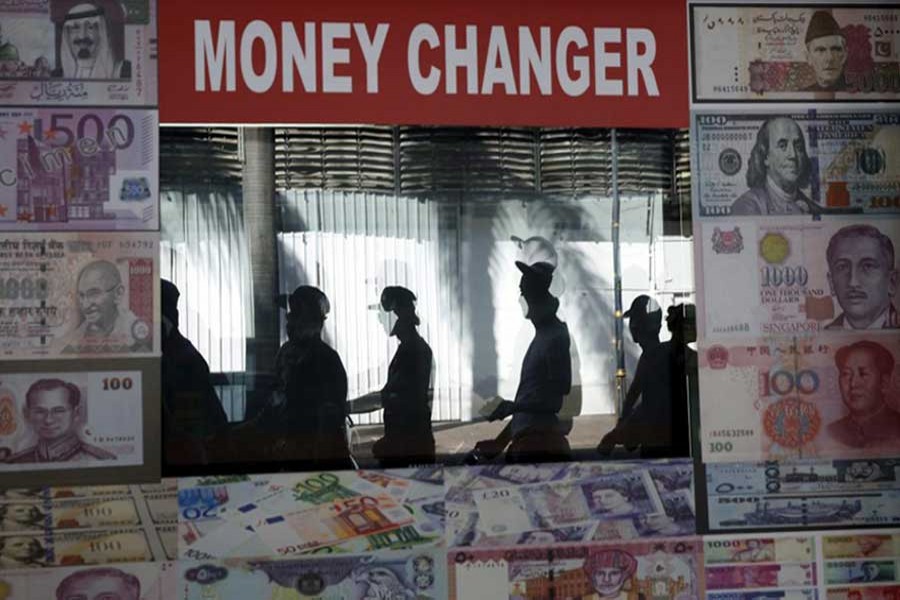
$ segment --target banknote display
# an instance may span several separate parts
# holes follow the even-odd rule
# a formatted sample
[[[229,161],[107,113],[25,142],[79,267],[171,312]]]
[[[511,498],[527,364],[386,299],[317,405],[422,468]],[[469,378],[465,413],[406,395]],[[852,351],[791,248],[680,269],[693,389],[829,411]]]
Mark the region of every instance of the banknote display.
[[[132,526],[141,524],[135,503],[131,498],[74,499],[40,503],[30,502],[16,502],[0,503],[0,532],[19,532],[70,529],[93,529],[114,526]]]
[[[895,599],[900,591],[900,535],[897,530],[870,530],[864,531],[830,532],[822,535],[821,541],[824,560],[823,571],[827,598],[844,598],[854,600],[864,598]]]
[[[718,217],[845,214],[860,213],[888,216],[900,214],[900,112],[863,111],[854,113],[809,110],[790,112],[704,112],[693,114],[693,136],[695,152],[694,184],[699,217]]]
[[[16,231],[91,230],[155,230],[159,229],[158,182],[158,122],[156,110],[33,108],[0,109],[0,185],[0,230]]]
[[[420,550],[404,552],[380,552],[376,554],[305,558],[301,560],[253,561],[231,564],[185,561],[178,562],[179,575],[177,583],[178,594],[171,598],[180,600],[204,600],[210,598],[221,600],[243,600],[251,598],[312,598],[352,600],[396,599],[441,600],[447,598],[445,561],[442,552]]]
[[[466,600],[473,598],[507,599],[536,598],[667,598],[684,600],[703,598],[702,583],[702,544],[697,537],[666,540],[598,543],[573,545],[464,549],[448,551],[448,565],[449,599]]]
[[[788,495],[795,494],[838,494],[865,491],[900,490],[900,459],[896,458],[880,459],[858,459],[808,460],[784,462],[775,461],[755,463],[714,463],[706,466],[707,491],[711,495],[748,494]]]
[[[74,358],[155,355],[159,353],[159,250],[158,233],[95,233],[6,234],[0,242],[0,356],[15,359],[58,357]]]
[[[865,459],[900,456],[900,379],[895,375],[900,358],[900,336],[848,335],[819,336],[818,340],[701,347],[699,354],[699,370],[702,453],[706,462],[773,461],[812,458]]]
[[[900,219],[856,219],[848,221],[842,218],[811,222],[765,222],[746,220],[729,220],[717,224],[705,223],[701,225],[702,280],[698,282],[701,320],[698,325],[701,340],[720,340],[730,338],[812,338],[820,334],[865,330],[875,336],[880,334],[896,336],[900,321],[895,298],[898,291],[897,253],[900,248]],[[721,298],[722,290],[728,290],[727,302]]]
[[[122,2],[68,2],[64,0],[3,0],[0,4],[0,103],[7,105],[49,106],[54,105],[157,105],[157,59],[156,0],[126,0]]]
[[[169,600],[176,597],[177,571],[175,564],[167,562],[140,562],[133,564],[120,564],[101,567],[89,566],[59,568],[37,572],[33,571],[5,572],[0,573],[0,589],[5,592],[4,598],[11,600],[48,600],[53,599],[78,600]]]
[[[0,376],[0,412],[3,416],[0,432],[0,473],[22,471],[139,465],[143,464],[142,371],[99,371],[35,373],[6,373]]]
[[[42,532],[19,533],[0,536],[0,569],[38,568],[77,565],[96,565],[110,563],[147,561],[155,559],[150,540],[143,528],[129,528],[93,530],[46,530]]]
[[[895,6],[873,4],[852,6],[780,5],[737,6],[695,5],[691,7],[693,82],[694,102],[765,101],[791,100],[815,102],[842,101],[887,101],[900,99],[900,34],[897,29],[900,10]]]

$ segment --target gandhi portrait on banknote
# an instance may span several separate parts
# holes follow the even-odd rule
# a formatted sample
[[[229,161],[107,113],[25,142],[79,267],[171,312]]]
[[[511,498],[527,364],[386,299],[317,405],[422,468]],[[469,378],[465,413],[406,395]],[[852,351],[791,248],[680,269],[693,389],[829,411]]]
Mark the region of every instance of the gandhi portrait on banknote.
[[[61,64],[63,77],[79,79],[129,79],[131,75],[131,63],[123,57],[123,44],[124,14],[119,14],[117,19],[112,19],[111,11],[122,11],[118,3],[94,1],[76,4],[66,14],[61,24],[62,33]]]
[[[839,375],[839,388],[847,414],[827,426],[828,434],[839,443],[854,448],[871,448],[875,449],[900,448],[900,413],[889,405],[895,360],[890,351],[880,344],[866,340],[840,348],[834,356]]]
[[[826,250],[829,286],[843,312],[824,328],[831,330],[854,329],[900,329],[900,319],[893,301],[898,283],[898,272],[895,266],[895,249],[891,239],[873,226],[865,224],[845,226],[832,235]]]
[[[0,569],[10,569],[26,567],[38,567],[43,566],[45,558],[45,551],[39,539],[33,536],[10,536],[8,537],[0,537]]]
[[[116,568],[104,567],[76,571],[61,581],[57,587],[55,600],[141,600],[141,588],[139,579],[133,575]]]
[[[65,344],[70,345],[101,343],[105,340],[117,341],[125,339],[135,342],[135,328],[139,320],[133,312],[123,305],[125,289],[119,269],[114,263],[104,260],[98,260],[90,263],[81,269],[76,280],[76,291],[81,320],[77,328],[66,337]]]
[[[736,216],[786,214],[818,214],[822,210],[801,190],[809,185],[811,173],[811,161],[807,153],[805,137],[798,123],[789,117],[774,117],[764,121],[757,133],[756,140],[749,159],[746,178],[749,189],[732,204],[731,214]]]
[[[620,549],[603,549],[596,552],[592,551],[584,562],[583,569],[595,593],[584,597],[586,600],[613,599],[625,600],[632,597],[627,590],[623,589],[635,574],[638,565],[637,560],[630,554]]]
[[[9,504],[0,504],[0,531],[18,531],[41,530],[45,529],[44,521],[45,519],[45,514],[38,505],[29,503],[11,503]]]
[[[4,462],[11,463],[79,462],[98,460],[113,460],[117,458],[114,454],[85,442],[79,437],[78,428],[83,421],[84,411],[84,401],[80,390],[76,385],[59,379],[40,379],[31,385],[26,393],[26,400],[23,409],[25,419],[37,439],[35,444],[6,458]]]
[[[808,92],[827,91],[843,91],[847,86],[844,74],[844,68],[848,58],[846,38],[841,28],[829,11],[820,10],[813,13],[806,32],[805,39],[808,61],[815,74],[815,82],[803,90]]]

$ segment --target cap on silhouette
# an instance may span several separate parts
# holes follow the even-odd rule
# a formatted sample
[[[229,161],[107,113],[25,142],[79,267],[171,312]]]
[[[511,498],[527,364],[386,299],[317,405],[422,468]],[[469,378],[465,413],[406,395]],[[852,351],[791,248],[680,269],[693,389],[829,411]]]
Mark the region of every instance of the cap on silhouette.
[[[624,318],[646,317],[652,315],[661,317],[661,308],[656,301],[647,295],[638,295],[632,302],[631,307],[623,314]]]
[[[837,35],[843,37],[844,35],[840,27],[829,11],[820,10],[813,13],[806,33],[805,40],[807,44],[811,41],[818,38]]]
[[[551,264],[543,261],[530,264],[525,263],[520,261],[516,261],[516,266],[520,271],[529,283],[540,286],[546,290],[549,290],[552,280],[555,267]]]

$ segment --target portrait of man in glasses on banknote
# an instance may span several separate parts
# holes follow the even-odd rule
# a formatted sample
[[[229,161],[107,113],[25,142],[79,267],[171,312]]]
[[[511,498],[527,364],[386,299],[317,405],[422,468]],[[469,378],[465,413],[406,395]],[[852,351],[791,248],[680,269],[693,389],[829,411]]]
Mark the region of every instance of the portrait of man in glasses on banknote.
[[[64,14],[62,21],[57,23],[57,28],[61,30],[61,46],[59,50],[61,72],[56,72],[64,78],[75,79],[131,79],[131,62],[124,59],[124,15],[119,3],[106,0],[95,0],[91,2],[76,3]]]
[[[898,280],[898,272],[895,265],[895,251],[892,239],[872,225],[858,224],[844,227],[837,231],[829,241],[826,251],[828,270],[828,279],[831,291],[842,311],[837,318],[824,327],[828,330],[875,330],[900,328],[900,321],[894,301]]]

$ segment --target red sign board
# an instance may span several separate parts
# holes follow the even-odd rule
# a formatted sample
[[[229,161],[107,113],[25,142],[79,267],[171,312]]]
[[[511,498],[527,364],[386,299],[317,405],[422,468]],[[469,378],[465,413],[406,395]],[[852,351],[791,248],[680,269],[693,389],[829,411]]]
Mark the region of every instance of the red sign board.
[[[487,0],[372,1],[342,0],[315,2],[284,0],[172,0],[160,3],[159,38],[161,120],[165,123],[338,123],[619,127],[686,127],[688,122],[688,89],[686,4],[677,0],[616,1],[578,0],[500,2]]]

